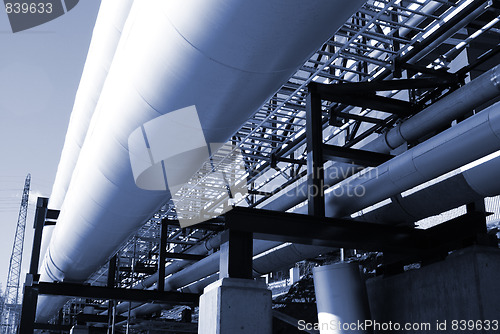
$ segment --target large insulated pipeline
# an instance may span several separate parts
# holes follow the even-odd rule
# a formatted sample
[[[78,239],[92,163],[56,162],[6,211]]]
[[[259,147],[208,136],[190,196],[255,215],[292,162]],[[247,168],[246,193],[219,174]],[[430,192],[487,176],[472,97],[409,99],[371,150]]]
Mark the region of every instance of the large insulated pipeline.
[[[327,216],[341,217],[351,214],[453,170],[494,152],[500,149],[500,101],[488,108],[448,129],[381,165],[376,168],[370,169],[346,180],[334,187],[325,201]]]
[[[76,94],[67,132],[49,202],[49,209],[60,209],[64,200],[71,178],[93,114],[110,67],[124,26],[130,10],[133,0],[124,0],[120,1],[102,1],[93,31],[92,38],[78,89]],[[49,225],[44,227],[41,250],[39,254],[43,257],[49,244],[54,227]]]
[[[500,157],[496,157],[488,161],[445,179],[437,183],[412,193],[406,196],[397,196],[391,198],[392,202],[386,205],[368,212],[356,218],[358,220],[391,224],[411,224],[417,221],[484,198],[500,195],[500,178],[497,176],[500,170]]]
[[[450,124],[455,120],[492,99],[496,98],[500,93],[500,65],[498,65],[464,86],[444,97],[412,117],[400,123],[395,127],[360,148],[366,150],[382,153],[388,153],[407,142],[415,141]],[[299,185],[288,190],[264,206],[265,209],[283,211],[301,203],[307,199],[307,181],[303,181]],[[331,186],[343,180],[342,176],[347,174],[351,171],[358,171],[351,165],[339,163],[335,163],[325,169],[325,186]]]
[[[97,105],[102,89],[112,63],[118,43],[132,4],[134,0],[124,0],[122,1],[104,1],[100,4],[99,11],[93,31],[92,37],[80,82],[75,98],[73,109],[71,114],[67,132],[51,194],[49,206],[54,209],[60,209],[64,200],[71,178],[87,133],[91,118]]]
[[[131,133],[145,123],[164,114],[195,105],[206,143],[224,143],[232,133],[307,60],[309,56],[345,22],[362,4],[362,0],[348,2],[327,0],[307,1],[296,0],[252,1],[218,0],[168,1],[134,1],[121,38],[117,50],[71,180],[52,239],[41,269],[41,279],[45,281],[62,281],[81,282],[101,266],[123,241],[169,198],[169,191],[147,191],[136,187],[129,158],[128,139]],[[39,302],[38,319],[47,319],[45,307],[50,301]],[[185,166],[196,170],[197,166]]]

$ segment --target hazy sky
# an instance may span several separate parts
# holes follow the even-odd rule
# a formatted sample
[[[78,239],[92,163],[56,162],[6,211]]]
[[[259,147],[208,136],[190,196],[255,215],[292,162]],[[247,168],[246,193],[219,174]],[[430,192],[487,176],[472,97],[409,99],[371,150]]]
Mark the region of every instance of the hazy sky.
[[[58,164],[71,111],[86,57],[99,5],[101,0],[83,0],[73,9],[66,14],[50,22],[29,30],[13,34],[10,28],[7,16],[0,5],[0,222],[1,226],[0,243],[0,285],[5,288],[10,258],[24,182],[27,173],[31,173],[32,177],[29,212],[26,229],[25,250],[21,283],[29,266],[32,239],[34,206],[37,196],[49,197]]]

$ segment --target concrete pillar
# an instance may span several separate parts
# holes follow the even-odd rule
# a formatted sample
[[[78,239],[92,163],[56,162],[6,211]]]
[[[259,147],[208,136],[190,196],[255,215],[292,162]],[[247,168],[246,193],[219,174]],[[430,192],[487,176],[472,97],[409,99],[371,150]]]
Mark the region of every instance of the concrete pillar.
[[[300,280],[300,270],[298,267],[294,267],[290,269],[290,285],[292,285],[295,283]]]
[[[267,289],[266,284],[261,281],[257,281],[249,279],[231,278],[222,278],[206,287],[200,299],[198,334],[272,334],[272,312],[271,308],[272,304],[271,291]]]

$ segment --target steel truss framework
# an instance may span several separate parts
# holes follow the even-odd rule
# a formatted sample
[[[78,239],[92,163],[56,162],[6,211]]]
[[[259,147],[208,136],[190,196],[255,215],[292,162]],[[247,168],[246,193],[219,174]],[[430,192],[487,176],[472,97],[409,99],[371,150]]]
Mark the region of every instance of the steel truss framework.
[[[498,18],[500,11],[499,1],[473,0],[370,0],[341,27],[337,33],[318,50],[309,59],[232,137],[230,141],[217,151],[176,195],[179,200],[175,207],[171,200],[145,224],[117,253],[119,273],[116,284],[121,287],[130,287],[157,271],[162,220],[174,220],[167,228],[167,258],[186,258],[185,252],[211,236],[218,229],[182,228],[175,224],[176,219],[189,217],[189,213],[203,211],[209,217],[217,216],[229,196],[227,184],[211,177],[214,170],[222,171],[241,184],[248,184],[249,191],[238,205],[261,209],[293,184],[306,179],[306,112],[308,88],[312,83],[337,85],[341,92],[336,97],[321,102],[323,138],[328,159],[346,159],[362,166],[375,165],[391,157],[353,149],[372,135],[382,133],[463,84],[467,74],[499,53],[499,44],[489,45],[479,52],[480,56],[469,60],[470,65],[451,74],[448,66],[461,51],[480,40],[485,33],[498,37],[500,33]],[[108,267],[104,266],[87,281],[95,285],[107,285]],[[244,172],[234,170],[235,160],[245,165]],[[411,83],[401,81],[391,87],[390,79],[412,79]],[[372,93],[361,96],[355,90],[371,89]],[[376,86],[383,79],[389,87]]]

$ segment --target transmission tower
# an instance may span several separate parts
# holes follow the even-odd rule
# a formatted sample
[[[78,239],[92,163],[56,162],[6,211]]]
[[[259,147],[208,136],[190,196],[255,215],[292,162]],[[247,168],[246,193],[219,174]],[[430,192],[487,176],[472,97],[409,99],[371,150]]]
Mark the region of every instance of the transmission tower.
[[[28,174],[25,181],[16,229],[14,242],[10,262],[6,288],[4,302],[2,318],[2,332],[8,334],[12,334],[16,333],[17,327],[20,317],[21,306],[19,304],[19,288],[24,240],[26,221],[27,215],[31,175]]]

